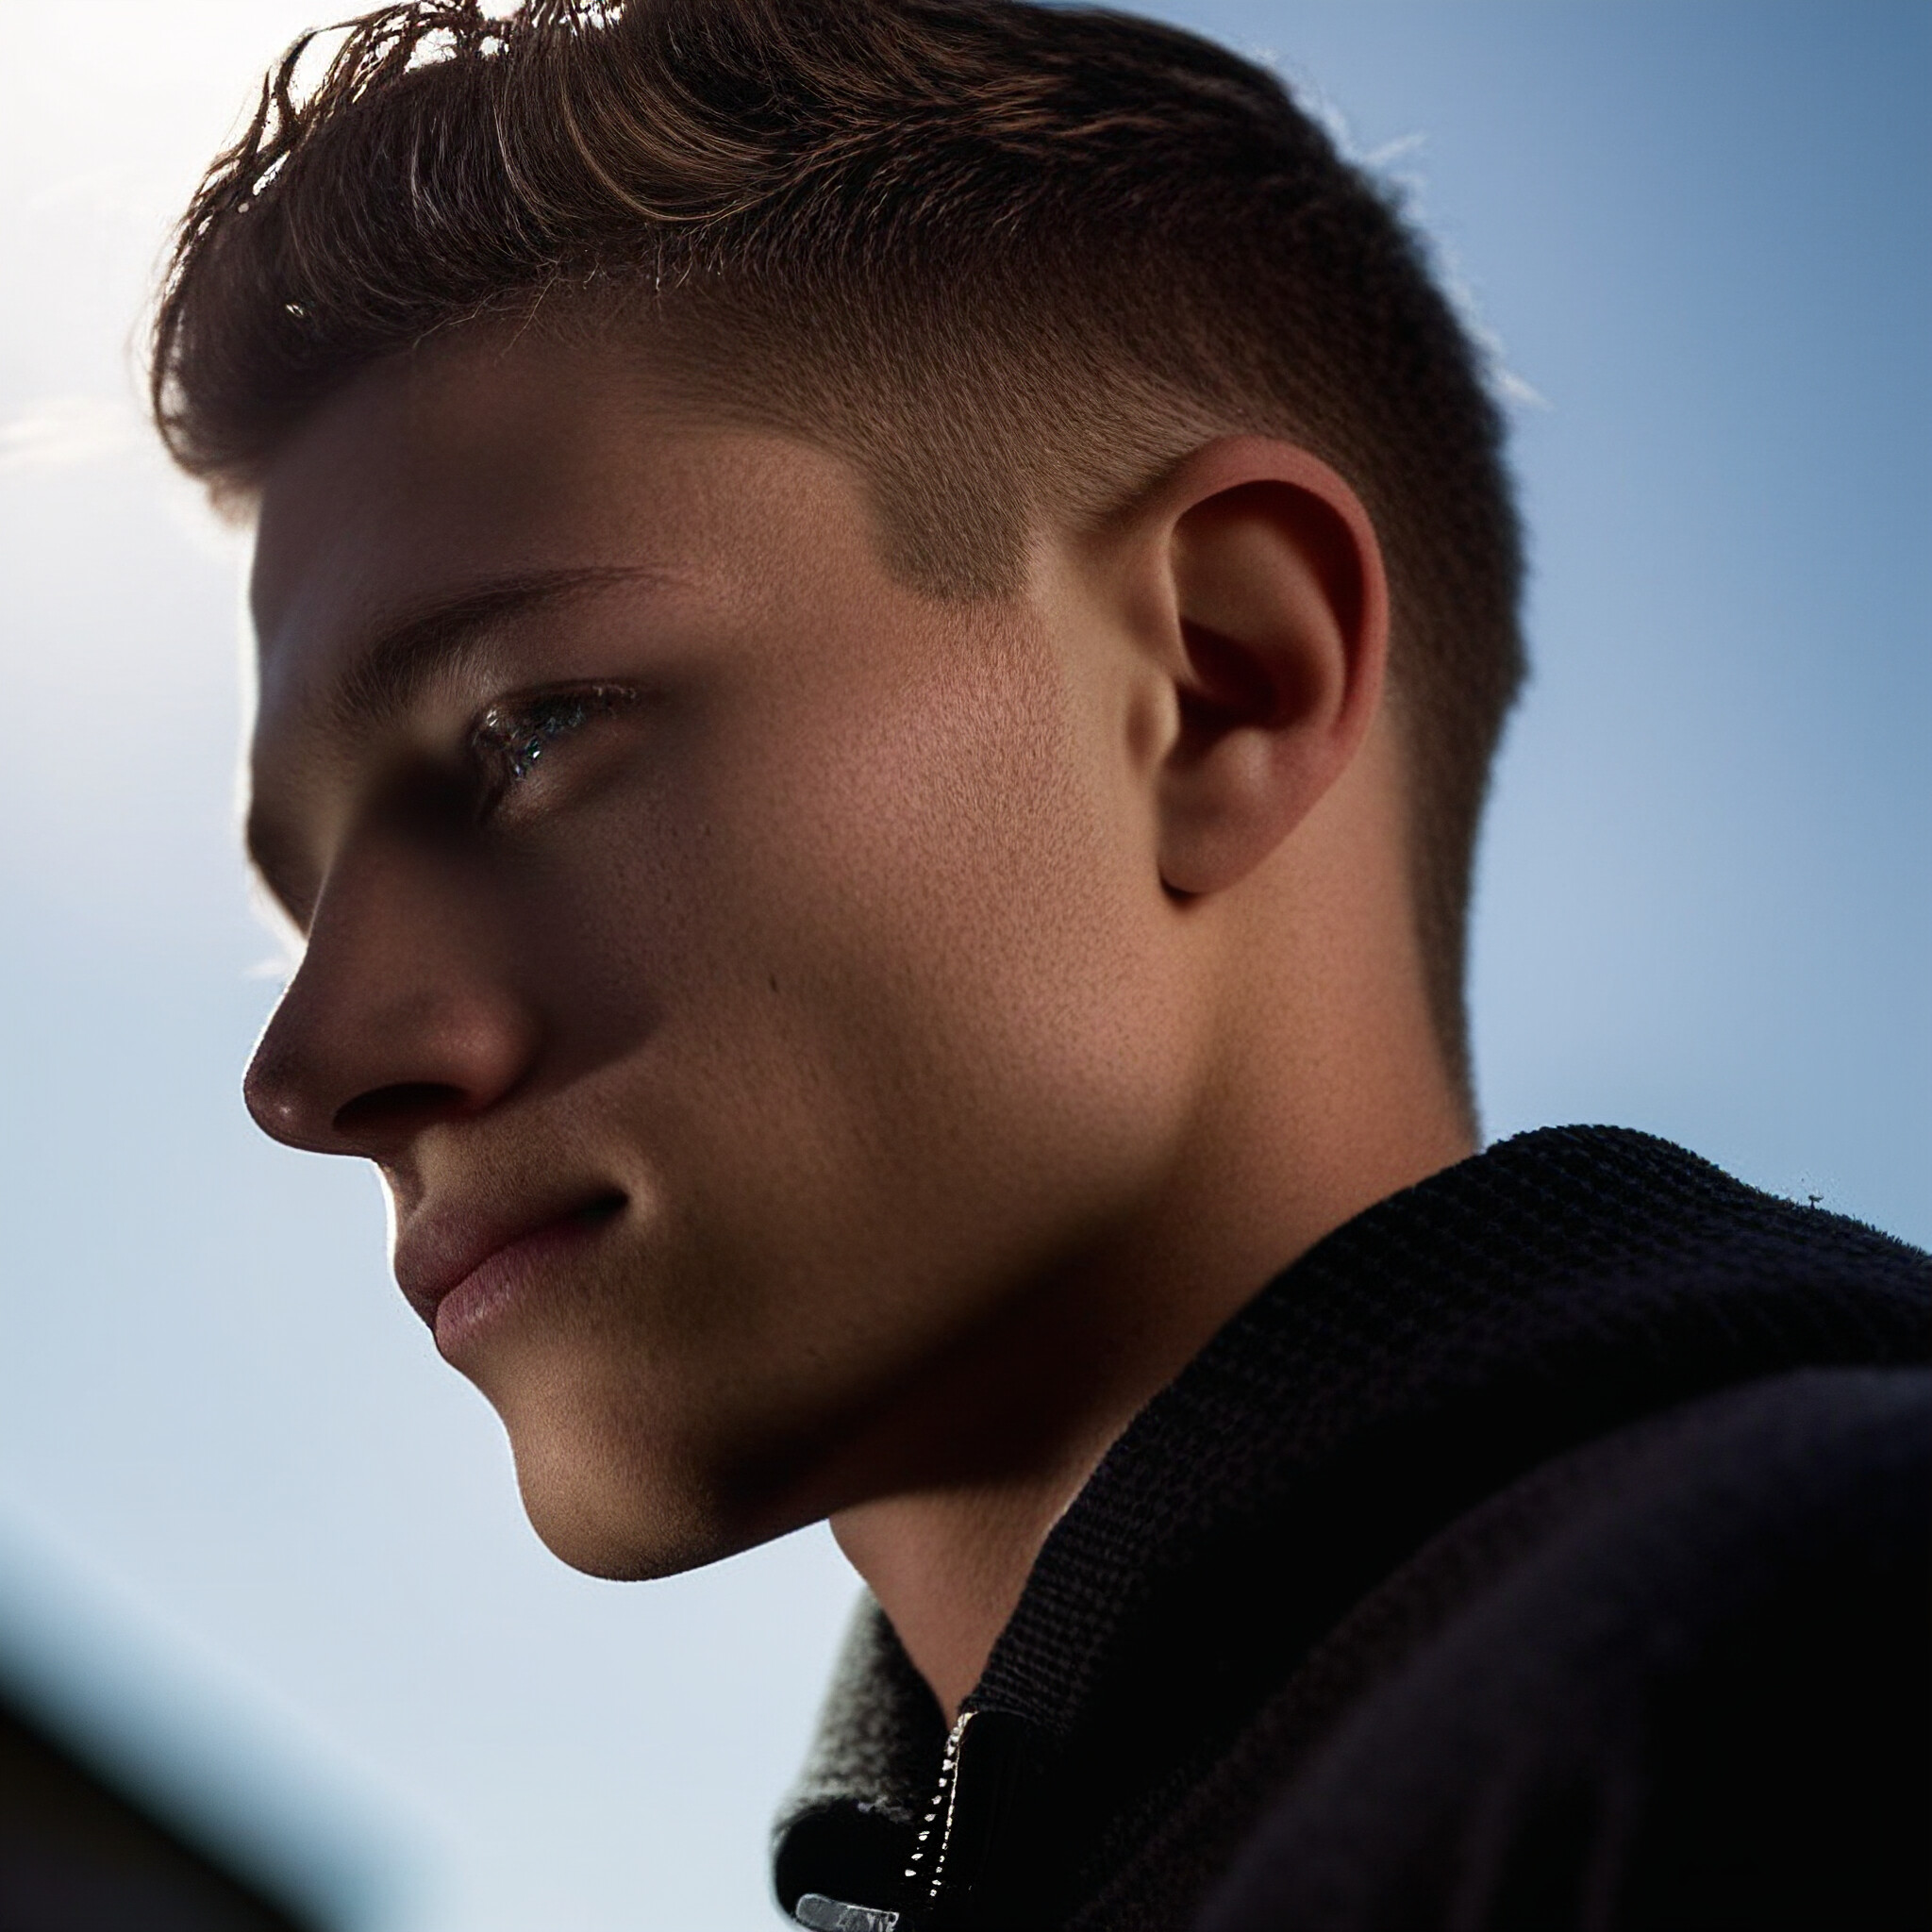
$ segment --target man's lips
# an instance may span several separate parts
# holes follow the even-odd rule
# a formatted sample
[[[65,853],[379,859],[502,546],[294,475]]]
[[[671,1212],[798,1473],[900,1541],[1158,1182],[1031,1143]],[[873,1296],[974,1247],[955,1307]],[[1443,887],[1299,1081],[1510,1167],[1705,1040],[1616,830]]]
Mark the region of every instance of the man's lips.
[[[407,1301],[434,1331],[442,1301],[488,1264],[500,1267],[523,1249],[533,1249],[602,1224],[622,1211],[624,1196],[607,1190],[577,1196],[565,1206],[514,1213],[429,1213],[412,1222],[398,1239],[394,1257],[394,1274]]]

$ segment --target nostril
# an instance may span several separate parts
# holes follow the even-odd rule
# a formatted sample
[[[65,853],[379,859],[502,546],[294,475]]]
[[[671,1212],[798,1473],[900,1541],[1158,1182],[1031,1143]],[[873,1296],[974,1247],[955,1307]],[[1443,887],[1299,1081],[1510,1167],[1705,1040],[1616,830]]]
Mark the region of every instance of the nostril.
[[[333,1116],[332,1126],[338,1136],[353,1139],[410,1129],[434,1120],[460,1114],[471,1110],[462,1089],[446,1083],[402,1082],[375,1089],[344,1104]]]

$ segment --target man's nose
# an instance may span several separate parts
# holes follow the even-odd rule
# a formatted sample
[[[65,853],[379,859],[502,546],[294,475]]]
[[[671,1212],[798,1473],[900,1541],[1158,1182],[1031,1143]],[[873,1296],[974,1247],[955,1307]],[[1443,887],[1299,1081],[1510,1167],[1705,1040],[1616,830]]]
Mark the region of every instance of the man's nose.
[[[392,851],[363,853],[336,867],[318,904],[302,962],[270,1021],[244,1076],[244,1098],[254,1120],[272,1137],[301,1149],[388,1159],[427,1125],[481,1114],[524,1081],[537,1051],[539,1028],[487,929],[489,922],[448,877]]]

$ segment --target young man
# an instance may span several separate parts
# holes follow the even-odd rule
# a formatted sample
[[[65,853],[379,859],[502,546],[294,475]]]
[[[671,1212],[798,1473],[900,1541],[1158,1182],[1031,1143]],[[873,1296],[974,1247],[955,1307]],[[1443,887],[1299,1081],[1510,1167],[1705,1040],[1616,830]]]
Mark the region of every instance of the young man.
[[[1488,761],[1520,675],[1518,532],[1480,361],[1394,211],[1264,74],[1185,34],[1124,17],[988,0],[654,0],[485,16],[454,0],[372,14],[306,97],[286,65],[190,210],[158,324],[156,410],[175,456],[258,522],[251,853],[307,946],[247,1078],[256,1117],[291,1144],[375,1160],[391,1189],[401,1288],[506,1422],[531,1521],[565,1560],[609,1576],[663,1575],[825,1516],[871,1590],[776,1852],[780,1902],[821,1928],[1468,1927],[1904,1923],[1917,1909],[1932,1266],[1880,1234],[1750,1192],[1677,1149],[1616,1130],[1552,1130],[1477,1154],[1461,1015],[1463,911]]]

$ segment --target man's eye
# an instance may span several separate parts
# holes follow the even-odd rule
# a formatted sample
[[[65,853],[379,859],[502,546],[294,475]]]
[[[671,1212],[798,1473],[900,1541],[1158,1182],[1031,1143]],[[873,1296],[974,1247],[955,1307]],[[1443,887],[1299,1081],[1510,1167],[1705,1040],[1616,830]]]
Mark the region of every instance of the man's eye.
[[[626,687],[599,682],[563,687],[501,701],[485,711],[473,728],[469,744],[486,780],[487,808],[493,808],[507,792],[526,779],[557,744],[594,722],[615,715],[638,703],[639,692]]]

